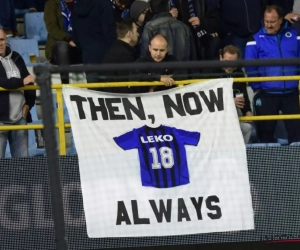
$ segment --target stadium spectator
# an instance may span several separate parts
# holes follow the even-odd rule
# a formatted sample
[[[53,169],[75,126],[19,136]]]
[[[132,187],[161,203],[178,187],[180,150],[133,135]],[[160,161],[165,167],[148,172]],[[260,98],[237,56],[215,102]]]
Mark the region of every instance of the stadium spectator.
[[[167,38],[169,45],[169,52],[176,57],[180,61],[196,60],[196,53],[195,48],[194,39],[189,27],[182,22],[172,17],[172,15],[168,12],[170,11],[169,0],[150,0],[150,7],[153,14],[153,18],[148,22],[146,24],[143,31],[141,41],[141,56],[145,58],[151,38],[158,34],[162,34]]]
[[[167,69],[157,69],[139,70],[137,71],[138,79],[141,81],[159,81],[163,82],[166,86],[160,86],[147,88],[146,92],[151,91],[149,92],[164,90],[168,89],[170,87],[176,85],[175,80],[178,79],[178,80],[182,78],[183,74],[179,72],[174,71],[166,68]],[[146,56],[139,59],[135,62],[140,63],[148,62],[155,63],[178,61],[176,57],[168,53],[168,42],[166,37],[160,34],[157,34],[151,39]]]
[[[277,6],[268,6],[265,11],[264,15],[263,26],[254,36],[254,40],[247,43],[246,52],[246,59],[258,59],[293,58],[298,58],[300,54],[300,40],[297,36],[297,31],[289,27],[287,22],[284,22],[284,17],[281,9]],[[255,115],[278,115],[279,111],[285,114],[300,114],[299,103],[298,80],[290,81],[273,81],[250,83],[251,87],[256,94],[253,99]],[[246,72],[249,77],[273,76],[292,76],[300,74],[297,66],[280,66],[276,67],[247,67]],[[261,142],[275,142],[274,135],[276,125],[276,121],[265,121],[257,123],[257,130],[259,138]],[[285,126],[288,132],[288,137],[289,143],[300,141],[300,120],[290,120],[285,122]]]
[[[135,61],[134,52],[134,48],[137,44],[139,35],[137,30],[137,26],[135,23],[134,19],[130,18],[125,18],[117,22],[117,39],[112,46],[108,51],[104,58],[103,63],[107,64],[124,63],[132,63]],[[111,82],[128,81],[130,72],[120,71],[110,71],[112,72],[107,72],[106,77],[101,81]],[[116,93],[131,93],[138,92],[140,88],[121,87],[116,88],[105,88],[104,91]]]
[[[293,22],[292,27],[297,30],[298,34],[300,34],[300,0],[294,0],[293,9],[293,13],[297,14],[293,16],[292,19]]]
[[[0,87],[8,89],[17,89],[26,85],[31,85],[35,81],[34,77],[30,75],[24,61],[20,55],[10,49],[7,45],[6,35],[3,29],[0,29]],[[3,91],[0,92],[0,126],[26,125],[28,122],[32,122],[30,110],[34,105],[36,96],[35,91],[20,91],[16,90],[11,92]],[[16,130],[14,131],[0,131],[0,158],[4,158],[7,142],[8,140],[12,157],[24,157],[28,156],[28,130]]]
[[[261,21],[263,13],[265,6],[265,0],[219,0],[219,8],[221,19],[221,24],[218,32],[222,42],[222,47],[225,47],[227,45],[234,45],[240,49],[240,54],[241,58],[244,58],[244,55],[246,44],[250,37],[258,31],[261,25]]]
[[[294,0],[266,0],[267,5],[274,5],[279,6],[282,10],[284,18],[285,19],[290,22],[292,23],[294,22],[293,17],[298,15],[295,13],[293,13],[293,10]]]
[[[80,51],[74,41],[73,34],[73,30],[72,19],[71,17],[74,4],[74,0],[48,0],[45,6],[44,19],[48,33],[46,45],[46,57],[52,64],[57,65],[66,65],[77,64],[81,62],[81,58]],[[61,74],[61,79],[62,83],[69,83],[69,75],[70,74],[66,73]]]
[[[76,43],[79,45],[82,51],[82,59],[84,64],[99,64],[103,62],[103,59],[106,53],[110,48],[116,39],[116,25],[114,17],[114,9],[110,0],[88,0],[90,1],[82,0],[78,0],[75,4],[74,11],[73,19],[74,27],[74,35]],[[98,73],[87,73],[87,82],[91,83],[99,81]]]
[[[130,10],[130,17],[134,19],[138,27],[138,31],[141,35],[142,32],[142,29],[144,25],[146,14],[149,10],[149,3],[144,1],[138,0],[132,3]]]
[[[8,38],[9,37],[13,37],[11,36],[18,37],[19,35],[17,29],[17,23],[15,13],[14,5],[14,1],[12,0],[0,0],[0,26],[2,26]]]
[[[129,17],[129,13],[130,5],[135,1],[133,0],[108,0],[111,1],[112,6],[114,10],[114,15],[115,21],[119,21],[121,18],[125,18]]]
[[[209,7],[208,0],[203,0],[199,1],[193,0],[171,0],[171,8],[174,7],[179,10],[178,19],[188,25],[193,33],[198,55],[198,60],[204,59],[209,60],[218,59],[218,52],[220,48],[220,40],[217,33],[218,29],[219,21],[218,12],[214,9]],[[201,51],[205,51],[202,55]]]
[[[235,105],[237,109],[238,116],[251,116],[253,115],[247,90],[246,84],[242,83],[233,83],[233,93]],[[221,61],[239,60],[239,53],[240,53],[238,48],[232,45],[228,45],[223,48],[220,52],[219,56]],[[214,71],[215,77],[221,78],[244,77],[244,72],[239,68],[225,68],[221,69],[217,69]],[[252,133],[252,124],[244,122],[240,122],[240,125],[244,140],[245,144],[249,143],[250,138]]]
[[[37,10],[35,6],[35,1],[33,0],[14,0],[15,15],[16,14],[18,16],[22,16],[29,12],[37,12]]]
[[[143,28],[144,28],[145,20],[147,12],[151,12],[149,10],[149,3],[144,1],[138,0],[133,2],[130,8],[130,17],[134,19],[136,24],[138,28],[138,33],[141,34],[142,34]],[[141,36],[139,36],[139,39],[138,44],[136,47],[136,52],[135,50],[136,56],[138,58],[140,57],[141,41]]]

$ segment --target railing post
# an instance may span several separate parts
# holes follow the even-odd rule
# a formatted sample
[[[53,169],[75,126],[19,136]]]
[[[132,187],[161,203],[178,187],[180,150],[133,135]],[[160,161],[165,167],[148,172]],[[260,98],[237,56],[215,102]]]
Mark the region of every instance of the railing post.
[[[59,157],[57,147],[56,133],[54,116],[54,112],[52,100],[51,81],[51,75],[49,70],[47,66],[43,65],[38,66],[34,67],[34,71],[36,78],[37,83],[40,87],[40,91],[42,108],[42,115],[44,127],[45,143],[46,150],[47,156],[47,161],[50,183],[51,193],[52,209],[55,231],[56,249],[61,250],[68,250],[67,240],[65,236],[65,228],[64,215],[63,202],[62,189],[60,179]]]
[[[62,89],[56,89],[56,93],[57,111],[58,129],[59,147],[59,151],[60,155],[66,155],[66,140],[65,131],[64,116],[63,97],[62,93]]]

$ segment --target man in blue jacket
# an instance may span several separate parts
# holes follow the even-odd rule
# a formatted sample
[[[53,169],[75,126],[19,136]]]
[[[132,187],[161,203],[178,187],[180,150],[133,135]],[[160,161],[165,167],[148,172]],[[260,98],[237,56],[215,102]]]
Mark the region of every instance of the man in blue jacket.
[[[296,58],[300,57],[300,38],[297,34],[297,31],[289,27],[284,20],[283,12],[280,7],[273,5],[266,8],[264,15],[263,26],[258,33],[255,34],[253,41],[248,42],[246,48],[246,59],[261,59]],[[259,82],[249,83],[256,94],[253,102],[256,115],[278,115],[279,111],[285,114],[300,114],[299,102],[298,79],[291,81],[275,81]],[[249,77],[288,76],[298,75],[299,70],[297,66],[277,66],[275,67],[250,67],[246,68],[246,72]],[[257,123],[257,130],[260,142],[275,142],[274,135],[277,121],[264,121]],[[288,133],[289,143],[300,141],[300,120],[290,120],[284,122]]]

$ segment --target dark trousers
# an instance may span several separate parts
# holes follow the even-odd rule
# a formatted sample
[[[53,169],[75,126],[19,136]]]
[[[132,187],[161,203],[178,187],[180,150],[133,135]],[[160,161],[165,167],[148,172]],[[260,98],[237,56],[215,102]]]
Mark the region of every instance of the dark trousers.
[[[58,41],[54,43],[52,50],[52,56],[51,63],[55,65],[61,66],[66,65],[78,64],[82,63],[80,50],[76,47],[74,47],[70,46],[68,42],[62,41]],[[67,84],[69,83],[69,74],[67,73],[62,73],[61,75],[61,79],[62,83]]]
[[[254,97],[253,102],[255,115],[278,115],[280,110],[284,114],[300,114],[299,101],[299,94],[298,89],[292,92],[287,94],[270,94],[263,91],[258,92]],[[276,142],[274,135],[277,123],[275,119],[274,121],[263,121],[257,122],[256,126],[259,141],[263,143],[267,143]],[[300,141],[300,120],[284,120],[285,126],[288,133],[288,137],[289,143],[298,142]]]
[[[12,32],[16,32],[17,30],[17,25],[14,7],[14,1],[12,0],[0,0],[0,26],[1,26],[6,30],[11,30]]]

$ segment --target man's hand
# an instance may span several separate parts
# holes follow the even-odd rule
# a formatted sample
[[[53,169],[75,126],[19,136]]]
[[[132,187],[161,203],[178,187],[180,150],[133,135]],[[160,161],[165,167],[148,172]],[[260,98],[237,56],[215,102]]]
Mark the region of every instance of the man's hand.
[[[200,26],[200,19],[197,17],[193,17],[189,19],[188,22],[193,26]]]
[[[34,8],[30,8],[28,11],[29,13],[33,13],[38,11]]]
[[[23,82],[24,86],[28,85],[28,84],[36,82],[35,81],[35,77],[31,75],[29,75],[23,79]]]
[[[76,44],[72,41],[70,41],[69,44],[70,46],[75,47],[76,47]]]
[[[245,100],[244,97],[235,97],[234,100],[236,107],[241,108],[241,109],[244,108],[245,104]]]
[[[253,113],[251,111],[247,111],[249,112],[246,112],[246,116],[253,116]]]
[[[25,119],[26,118],[30,109],[28,105],[25,104],[22,109],[22,115]]]
[[[156,86],[153,86],[149,88],[149,92],[154,92],[156,88]]]
[[[294,12],[290,13],[288,13],[284,18],[288,21],[293,24],[296,20],[297,22],[299,18],[299,14]]]
[[[210,35],[214,37],[218,37],[218,33],[214,33],[210,34]]]
[[[179,17],[178,16],[178,10],[176,8],[173,8],[168,12],[175,18]]]
[[[175,81],[170,77],[172,76],[161,76],[161,77],[160,81],[164,83],[165,85],[165,86],[169,87],[170,86],[175,85]]]

